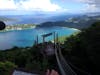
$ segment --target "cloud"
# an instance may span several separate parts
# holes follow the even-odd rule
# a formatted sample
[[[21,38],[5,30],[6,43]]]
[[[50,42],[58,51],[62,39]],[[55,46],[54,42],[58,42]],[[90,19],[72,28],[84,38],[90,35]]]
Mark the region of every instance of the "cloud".
[[[92,0],[76,0],[76,1],[84,3],[92,3],[94,1]]]
[[[99,12],[100,8],[95,5],[96,4],[88,4],[87,3],[86,8],[82,9],[85,11],[90,12]]]
[[[100,0],[76,0],[76,1],[86,4],[85,8],[83,9],[84,11],[93,12],[100,12]]]
[[[58,5],[53,3],[52,4],[50,0],[0,0],[0,10],[11,10],[9,9],[18,10],[30,10],[43,11],[56,11],[63,10],[63,8],[62,8]],[[64,10],[65,10],[65,9],[64,8]]]
[[[3,10],[8,9],[6,10],[12,9],[16,9],[17,8],[16,5],[15,5],[13,0],[0,0],[0,9]]]
[[[39,0],[31,0],[27,1],[23,1],[25,2],[21,1],[20,2],[20,7],[25,9],[28,10],[30,9],[37,10],[50,11],[56,11],[61,9],[61,7],[57,5],[50,2],[50,0],[41,0],[43,1]]]

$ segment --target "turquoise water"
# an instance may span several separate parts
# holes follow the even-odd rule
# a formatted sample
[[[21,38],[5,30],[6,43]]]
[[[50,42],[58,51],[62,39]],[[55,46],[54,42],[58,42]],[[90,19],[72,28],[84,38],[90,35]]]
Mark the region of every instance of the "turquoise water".
[[[34,43],[34,41],[37,35],[39,36],[39,42],[42,42],[42,38],[41,35],[44,34],[51,32],[55,32],[54,31],[58,33],[60,37],[61,36],[66,36],[64,35],[68,36],[75,32],[79,31],[74,29],[69,28],[59,27],[52,27],[50,28],[37,28],[39,29],[34,28],[34,29],[20,30],[18,32],[18,30],[7,32],[0,32],[0,50],[3,50],[12,48],[16,46],[19,47],[31,47]],[[49,36],[51,37],[48,37],[47,36],[46,41],[48,41],[53,39],[53,36]]]

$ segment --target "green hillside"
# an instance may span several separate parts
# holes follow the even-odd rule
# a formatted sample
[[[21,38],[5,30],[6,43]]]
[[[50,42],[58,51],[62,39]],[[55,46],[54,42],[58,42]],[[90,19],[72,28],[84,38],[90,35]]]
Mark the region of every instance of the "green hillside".
[[[69,59],[73,64],[82,69],[86,71],[90,72],[94,75],[99,75],[100,73],[100,60],[99,62],[100,56],[100,22],[98,22],[94,23],[90,28],[84,30],[78,34],[77,35],[73,35],[66,39],[66,40],[62,46],[63,47],[62,49],[63,53],[66,58],[67,61]]]

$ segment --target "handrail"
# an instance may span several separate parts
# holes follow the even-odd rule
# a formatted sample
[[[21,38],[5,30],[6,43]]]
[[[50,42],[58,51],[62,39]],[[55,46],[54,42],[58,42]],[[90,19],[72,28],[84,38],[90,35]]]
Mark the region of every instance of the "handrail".
[[[70,61],[67,62],[63,56],[61,50],[59,48],[59,54],[63,61],[66,63],[66,62],[70,65],[75,69],[81,72],[82,73],[84,73],[86,75],[92,75],[90,73],[82,70],[78,68],[69,62]],[[60,46],[59,45],[59,47],[60,47]]]
[[[55,48],[55,54],[57,61],[58,65],[62,75],[66,75],[66,74],[63,68],[62,67],[62,66],[57,53],[57,48]]]
[[[61,63],[65,71],[68,75],[77,75],[72,69],[66,61],[62,55],[59,45],[56,45],[58,50],[59,57],[61,61]]]

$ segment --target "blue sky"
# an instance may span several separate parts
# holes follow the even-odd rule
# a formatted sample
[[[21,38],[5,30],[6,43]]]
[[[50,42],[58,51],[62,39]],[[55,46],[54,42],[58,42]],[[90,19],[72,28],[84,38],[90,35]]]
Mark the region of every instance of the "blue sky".
[[[79,13],[94,12],[99,12],[100,8],[100,0],[0,0],[0,13],[1,15],[4,14],[2,15],[7,14],[32,14],[32,12],[52,13]]]

